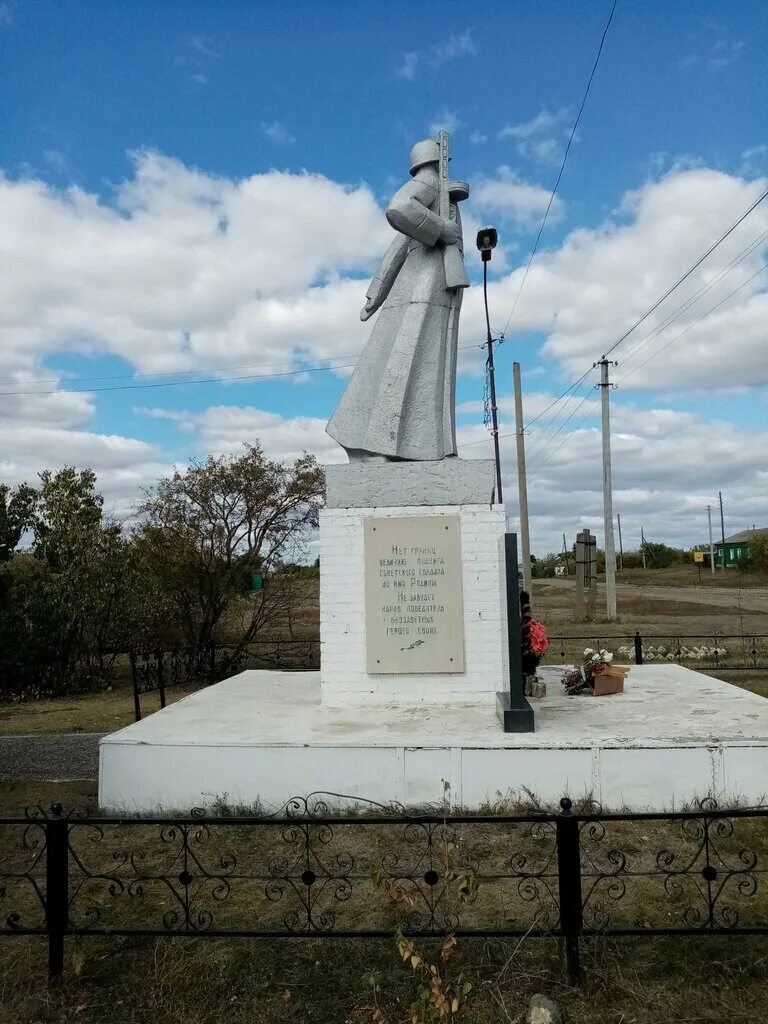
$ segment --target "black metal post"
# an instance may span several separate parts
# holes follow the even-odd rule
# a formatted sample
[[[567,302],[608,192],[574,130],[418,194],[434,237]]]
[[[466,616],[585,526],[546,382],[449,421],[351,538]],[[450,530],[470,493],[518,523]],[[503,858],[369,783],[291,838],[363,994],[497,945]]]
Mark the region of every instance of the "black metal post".
[[[635,663],[639,665],[643,664],[642,638],[637,630],[634,637]]]
[[[160,699],[160,709],[164,708],[166,704],[164,673],[163,652],[158,649],[155,653],[157,672],[158,684]]]
[[[579,984],[581,978],[580,959],[580,940],[583,924],[579,829],[579,820],[572,816],[572,801],[564,797],[560,802],[561,811],[556,820],[556,831],[560,916],[560,927],[564,940],[566,965],[569,981],[573,986]]]
[[[132,650],[129,654],[132,676],[134,711],[135,721],[137,722],[141,720],[142,715],[141,711],[140,696],[138,684],[136,662],[136,658],[135,654]]]
[[[497,692],[497,716],[505,732],[531,732],[535,731],[533,710],[524,694],[522,663],[517,546],[517,536],[509,532],[504,539],[504,552],[505,558],[509,677],[509,692]]]
[[[63,812],[60,805],[53,805],[52,810],[54,816],[46,820],[46,926],[48,935],[49,957],[48,965],[49,981],[54,981],[62,977],[64,966],[64,940],[68,925],[68,820],[61,816]]]

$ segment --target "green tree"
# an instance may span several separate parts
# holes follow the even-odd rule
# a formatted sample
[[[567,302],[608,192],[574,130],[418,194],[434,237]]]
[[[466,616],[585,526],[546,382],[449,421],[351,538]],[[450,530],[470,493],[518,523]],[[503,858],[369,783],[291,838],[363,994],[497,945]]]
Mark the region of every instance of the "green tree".
[[[288,612],[295,587],[295,574],[277,572],[283,564],[296,558],[305,545],[309,530],[318,525],[318,514],[324,498],[324,474],[314,457],[306,454],[289,465],[268,459],[258,443],[246,445],[243,454],[208,458],[205,462],[193,462],[187,469],[159,482],[139,508],[144,520],[138,541],[143,568],[163,593],[187,641],[203,646],[215,640],[233,639],[240,648],[253,639],[264,626]],[[262,591],[248,592],[251,573],[259,571],[268,582]]]
[[[12,491],[6,484],[0,484],[0,564],[8,562],[16,549],[26,529],[30,527],[36,494],[35,490],[25,484],[20,485]]]

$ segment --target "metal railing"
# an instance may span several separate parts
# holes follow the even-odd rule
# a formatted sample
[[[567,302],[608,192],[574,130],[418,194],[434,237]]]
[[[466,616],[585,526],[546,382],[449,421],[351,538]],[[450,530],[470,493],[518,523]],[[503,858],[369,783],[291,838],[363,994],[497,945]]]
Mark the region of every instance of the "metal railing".
[[[768,634],[727,634],[717,631],[695,634],[675,632],[642,635],[637,631],[631,634],[585,634],[576,636],[550,635],[550,647],[543,659],[543,664],[566,663],[581,660],[585,646],[612,651],[618,660],[630,660],[637,664],[650,663],[675,663],[694,668],[740,670],[768,670]]]
[[[558,813],[452,815],[436,813],[408,814],[405,808],[327,793],[292,799],[274,815],[205,817],[202,813],[158,818],[84,817],[55,805],[48,811],[32,807],[23,818],[0,818],[0,936],[35,935],[47,938],[50,978],[63,974],[66,937],[109,936],[255,937],[276,939],[389,938],[399,930],[410,936],[562,937],[570,980],[580,978],[580,942],[589,936],[768,934],[768,808],[722,810],[709,798],[690,810],[670,813],[607,814],[588,804],[577,809],[564,797]],[[328,796],[354,809],[331,816]]]

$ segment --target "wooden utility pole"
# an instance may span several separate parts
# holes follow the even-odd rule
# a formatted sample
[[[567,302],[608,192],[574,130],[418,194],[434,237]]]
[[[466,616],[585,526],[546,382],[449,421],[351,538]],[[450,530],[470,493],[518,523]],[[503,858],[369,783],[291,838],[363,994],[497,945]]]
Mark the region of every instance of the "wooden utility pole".
[[[644,570],[647,568],[646,563],[645,542],[643,528],[641,525],[641,551],[643,568]]]
[[[600,387],[601,391],[602,423],[603,491],[606,604],[606,616],[608,621],[614,621],[617,616],[616,591],[616,564],[612,504],[612,486],[609,395],[611,385],[608,379],[609,366],[616,365],[604,357],[597,364],[601,371]]]
[[[620,512],[617,516],[618,533],[619,545],[619,567],[623,572],[623,549],[621,529]]]
[[[708,523],[709,535],[710,557],[711,573],[715,574],[715,562],[712,525],[711,505],[707,505]]]
[[[523,568],[523,583],[524,589],[530,595],[532,591],[532,582],[529,529],[527,487],[521,383],[520,363],[513,362],[513,371],[515,406],[516,432],[520,527]]]
[[[566,537],[567,534],[563,533],[563,551],[565,559],[566,567],[566,575],[569,576],[570,570],[569,571],[568,552]]]

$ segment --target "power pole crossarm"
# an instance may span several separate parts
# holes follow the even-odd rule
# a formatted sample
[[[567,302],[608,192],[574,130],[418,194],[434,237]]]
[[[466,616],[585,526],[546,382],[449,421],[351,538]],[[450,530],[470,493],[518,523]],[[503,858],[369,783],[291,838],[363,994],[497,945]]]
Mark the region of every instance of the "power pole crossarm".
[[[608,621],[614,621],[617,616],[616,589],[616,563],[612,503],[612,485],[609,395],[611,385],[608,378],[609,367],[616,364],[604,358],[595,365],[600,366],[601,376],[600,384],[602,416],[603,495],[604,513],[606,606],[606,616]]]
[[[524,589],[531,595],[532,591],[532,582],[529,529],[527,486],[521,380],[520,366],[519,362],[513,362],[513,371],[515,403],[517,458],[521,544],[522,552]]]

